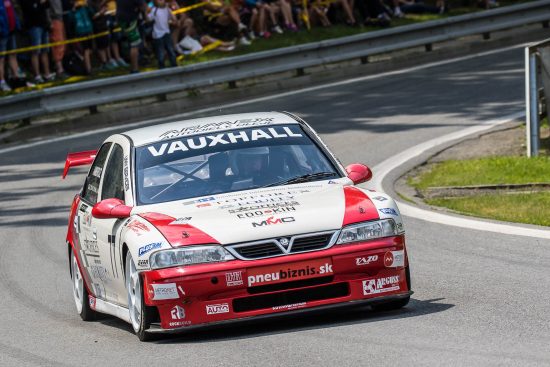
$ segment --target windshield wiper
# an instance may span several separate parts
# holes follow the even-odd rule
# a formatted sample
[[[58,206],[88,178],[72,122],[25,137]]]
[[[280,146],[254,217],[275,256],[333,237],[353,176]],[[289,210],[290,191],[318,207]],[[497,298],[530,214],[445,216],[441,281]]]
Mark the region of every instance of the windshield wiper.
[[[294,177],[277,182],[261,186],[261,188],[266,187],[278,186],[311,181],[320,178],[326,178],[333,177],[337,175],[335,172],[316,172],[318,173],[307,174]]]

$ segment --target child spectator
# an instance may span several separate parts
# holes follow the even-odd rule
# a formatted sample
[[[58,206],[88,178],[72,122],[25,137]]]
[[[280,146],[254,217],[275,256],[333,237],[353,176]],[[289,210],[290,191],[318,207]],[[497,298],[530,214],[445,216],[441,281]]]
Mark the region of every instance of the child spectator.
[[[165,54],[164,53],[166,49],[171,66],[173,67],[177,66],[176,61],[176,56],[170,30],[170,24],[175,23],[176,19],[169,8],[166,5],[166,0],[155,0],[155,6],[150,9],[148,15],[148,19],[154,23],[152,36],[153,38],[153,45],[154,47],[159,69],[163,69],[165,65],[164,58]]]
[[[49,0],[21,0],[20,2],[26,27],[29,31],[32,46],[41,46],[49,43],[50,18],[48,12],[49,5]],[[45,80],[50,81],[55,79],[55,74],[51,74],[50,70],[48,52],[48,48],[41,48],[32,52],[31,59],[32,68],[36,83],[44,83]],[[40,73],[40,63],[42,64],[43,74]]]
[[[124,35],[129,42],[130,50],[130,72],[135,73],[139,72],[138,64],[139,54],[139,48],[142,42],[138,27],[138,18],[141,13],[145,14],[147,6],[144,0],[116,0],[117,20],[121,28]]]

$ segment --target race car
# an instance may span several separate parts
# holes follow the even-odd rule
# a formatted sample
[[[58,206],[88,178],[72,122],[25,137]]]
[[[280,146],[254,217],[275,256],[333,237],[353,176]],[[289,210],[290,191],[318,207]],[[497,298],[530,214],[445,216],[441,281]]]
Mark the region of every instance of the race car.
[[[72,202],[66,240],[74,298],[78,314],[86,321],[95,319],[98,313],[110,314],[129,322],[140,340],[147,341],[157,332],[181,331],[212,324],[345,306],[370,305],[376,309],[398,309],[408,304],[412,292],[403,221],[395,202],[386,194],[357,187],[372,177],[371,169],[361,164],[343,166],[308,124],[294,114],[273,112],[238,114],[178,121],[134,130],[108,137],[98,150],[67,154],[63,179],[72,166],[91,165],[81,190]]]

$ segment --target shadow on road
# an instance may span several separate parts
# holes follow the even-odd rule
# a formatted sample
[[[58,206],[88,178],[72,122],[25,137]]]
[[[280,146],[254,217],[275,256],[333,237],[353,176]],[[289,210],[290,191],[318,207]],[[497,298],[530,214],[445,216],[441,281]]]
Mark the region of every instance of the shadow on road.
[[[424,300],[411,299],[408,305],[404,308],[396,311],[378,312],[372,311],[369,306],[358,307],[338,310],[332,310],[307,314],[289,316],[281,315],[271,319],[242,321],[231,324],[212,326],[201,329],[195,329],[177,334],[156,335],[156,343],[164,344],[179,343],[206,343],[219,341],[245,339],[266,335],[283,334],[309,330],[324,329],[352,325],[367,324],[390,320],[424,316],[445,311],[453,307],[455,305],[441,302],[444,298]],[[105,315],[98,321],[103,324],[131,332],[131,326],[120,320]]]

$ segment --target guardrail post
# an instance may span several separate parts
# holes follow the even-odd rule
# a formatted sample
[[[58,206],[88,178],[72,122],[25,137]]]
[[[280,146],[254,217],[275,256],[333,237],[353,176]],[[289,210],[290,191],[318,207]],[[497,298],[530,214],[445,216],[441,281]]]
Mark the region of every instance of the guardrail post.
[[[550,24],[550,21],[543,21],[542,24],[543,28],[549,28]]]
[[[539,132],[538,97],[537,74],[537,61],[535,52],[531,51],[530,47],[525,47],[525,66],[526,110],[526,130],[527,152],[527,156],[530,157],[538,156],[539,144]]]
[[[303,68],[300,68],[296,69],[296,76],[299,77],[304,76],[305,74],[305,72]]]
[[[364,56],[360,58],[361,64],[367,64],[369,63],[369,59],[368,56]]]
[[[94,106],[90,106],[89,109],[90,114],[97,114],[98,112],[98,110],[97,105],[92,105]]]
[[[237,87],[236,81],[229,81],[228,83],[229,89],[236,89]]]
[[[484,40],[488,40],[492,37],[490,37],[490,33],[488,32],[484,33],[483,32],[483,36],[482,34]]]
[[[425,47],[426,52],[431,52],[433,48],[432,49],[432,44],[426,44]]]

